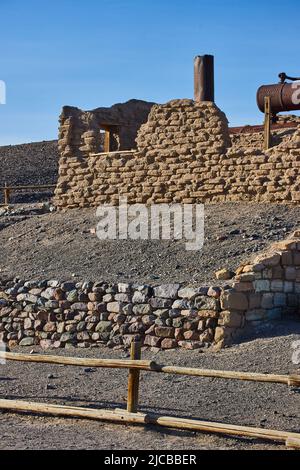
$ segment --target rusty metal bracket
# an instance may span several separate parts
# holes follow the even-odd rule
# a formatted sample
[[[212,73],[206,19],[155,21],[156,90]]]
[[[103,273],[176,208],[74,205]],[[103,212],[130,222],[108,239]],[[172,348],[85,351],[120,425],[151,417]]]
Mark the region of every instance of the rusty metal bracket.
[[[280,83],[282,84],[286,82],[286,80],[295,81],[300,81],[300,78],[292,77],[289,76],[285,73],[283,72],[278,75],[280,79]]]

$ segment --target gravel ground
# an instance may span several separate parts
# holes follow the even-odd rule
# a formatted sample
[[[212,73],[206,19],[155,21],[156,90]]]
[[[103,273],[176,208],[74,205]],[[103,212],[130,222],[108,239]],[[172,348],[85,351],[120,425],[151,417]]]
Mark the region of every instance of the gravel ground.
[[[58,161],[59,157],[57,141],[45,141],[34,143],[0,147],[0,165],[1,169],[0,178],[0,187],[6,183],[10,186],[15,185],[31,185],[56,184],[58,171]],[[15,193],[12,194],[12,202],[15,203],[20,202],[20,203],[32,201],[43,200],[49,196],[49,192],[32,194],[22,192],[17,194]],[[3,202],[3,197],[0,193],[0,203]]]
[[[283,239],[296,228],[300,227],[300,208],[294,206],[278,205],[241,204],[228,203],[205,206],[205,242],[202,251],[186,251],[184,241],[101,241],[89,231],[97,225],[96,209],[86,209],[72,210],[65,212],[45,213],[43,208],[22,207],[14,211],[11,216],[1,215],[0,220],[0,276],[5,277],[19,276],[24,279],[42,279],[57,278],[61,280],[68,280],[72,278],[83,280],[118,282],[126,281],[152,284],[177,281],[190,284],[197,283],[220,283],[214,279],[214,271],[224,267],[234,269],[242,262],[250,258],[274,241]]]
[[[152,412],[172,416],[182,416],[221,422],[300,432],[300,394],[284,385],[256,383],[205,378],[200,378],[151,373],[142,373],[140,392],[141,412]],[[283,445],[249,439],[240,439],[176,430],[160,429],[152,426],[144,428],[85,420],[56,418],[1,412],[0,417],[0,449],[145,449],[149,450],[188,449],[285,449]],[[8,362],[0,367],[0,393],[2,397],[87,407],[112,409],[125,407],[127,380],[127,372],[113,369],[94,369],[87,371],[83,368],[38,364]],[[208,351],[204,354],[197,351],[161,351],[155,354],[149,351],[143,353],[144,358],[150,358],[161,364],[174,364],[194,367],[274,373],[299,373],[298,366],[292,363],[292,341],[300,339],[300,323],[285,322],[266,326],[258,331],[253,329],[236,345],[216,353]],[[55,354],[88,357],[124,357],[124,353],[103,348],[94,348],[89,350],[58,350]],[[28,348],[22,348],[26,353]]]

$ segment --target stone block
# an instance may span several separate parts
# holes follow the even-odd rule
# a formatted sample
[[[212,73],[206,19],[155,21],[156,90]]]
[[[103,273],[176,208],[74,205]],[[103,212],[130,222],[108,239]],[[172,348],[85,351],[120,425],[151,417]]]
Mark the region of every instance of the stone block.
[[[154,296],[169,299],[176,299],[177,297],[178,292],[180,288],[180,284],[168,284],[164,285],[161,285],[154,288]]]
[[[174,339],[168,338],[164,338],[161,343],[161,348],[164,349],[174,349],[176,348],[178,344],[176,340]]]
[[[172,327],[165,327],[161,326],[155,328],[155,334],[157,337],[170,338],[174,338],[175,329]]]
[[[273,280],[272,279],[270,288],[272,292],[282,292],[284,288],[284,282],[281,280]]]
[[[130,285],[127,283],[119,283],[118,286],[118,291],[119,293],[123,293],[127,294],[130,293]]]
[[[244,293],[240,292],[237,292],[233,289],[229,289],[225,291],[224,291],[221,297],[221,306],[223,310],[246,310],[248,307],[248,301],[247,297]]]
[[[31,337],[26,337],[28,338],[24,338],[19,342],[19,346],[27,347],[29,346],[33,346],[35,343],[35,339]]]
[[[135,315],[149,315],[152,311],[152,309],[150,305],[148,304],[137,304],[133,306],[132,310]]]
[[[267,311],[267,319],[271,321],[273,320],[277,320],[281,318],[282,314],[282,309],[278,307],[274,308],[273,308]]]
[[[207,329],[201,334],[200,335],[199,340],[200,338],[200,342],[205,343],[212,343],[214,339],[214,331],[211,329]]]
[[[256,280],[254,283],[254,287],[256,292],[268,292],[270,289],[270,281],[265,279],[261,279],[263,280]]]
[[[194,340],[198,341],[199,339],[199,333],[194,330],[187,330],[189,331],[184,331],[183,335],[185,340]]]
[[[259,308],[261,305],[262,294],[258,293],[251,293],[248,298],[249,303],[249,307],[250,311],[252,309]]]
[[[169,308],[171,307],[173,302],[172,301],[171,299],[165,299],[156,297],[152,297],[149,302],[153,309],[162,309]]]
[[[261,258],[261,263],[268,267],[272,267],[278,265],[280,261],[281,255],[277,253],[273,253],[275,254],[271,254],[268,256]]]
[[[187,287],[180,289],[178,292],[178,297],[181,298],[191,300],[193,300],[198,293],[199,293],[199,289],[196,288]]]
[[[284,277],[284,269],[279,265],[272,268],[272,279],[283,279]]]
[[[109,321],[101,321],[96,325],[95,332],[97,332],[101,333],[106,332],[110,332],[112,328],[112,323]]]
[[[222,311],[220,314],[220,317],[218,321],[218,325],[221,326],[225,326],[234,328],[238,328],[240,327],[242,323],[243,315],[239,312]]]
[[[294,264],[294,260],[293,255],[291,251],[283,251],[281,254],[281,262],[283,266],[290,266]]]
[[[266,317],[266,310],[264,309],[255,309],[247,311],[245,315],[246,321],[251,321],[251,322],[259,320],[264,320]]]
[[[294,289],[294,282],[290,281],[284,281],[284,286],[283,291],[286,293],[293,293]]]
[[[161,343],[162,339],[161,337],[152,336],[150,335],[146,335],[144,341],[144,345],[152,347],[159,347]]]
[[[268,309],[273,307],[274,305],[274,293],[265,293],[262,295],[261,306],[264,309]]]
[[[203,347],[203,343],[199,341],[179,341],[178,343],[179,347],[180,347],[187,350],[192,350],[199,349]]]
[[[121,309],[121,305],[120,302],[111,302],[107,303],[107,311],[113,313],[120,313]]]
[[[194,300],[194,305],[195,309],[200,310],[208,310],[212,311],[215,310],[215,312],[218,308],[218,303],[216,299],[212,297],[204,296],[197,296]]]
[[[286,294],[282,293],[275,293],[274,296],[274,306],[276,307],[285,306],[287,303],[287,298]]]
[[[295,267],[290,267],[290,266],[285,268],[285,280],[291,281],[296,280],[296,278],[297,272]]]

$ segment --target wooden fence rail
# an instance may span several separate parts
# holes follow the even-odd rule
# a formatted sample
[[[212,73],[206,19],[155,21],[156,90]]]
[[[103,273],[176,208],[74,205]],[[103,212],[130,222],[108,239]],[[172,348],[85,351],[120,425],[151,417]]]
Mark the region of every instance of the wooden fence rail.
[[[46,189],[55,189],[57,185],[53,184],[47,184],[45,185],[29,185],[11,186],[5,185],[4,187],[0,187],[0,191],[2,191],[4,196],[4,204],[0,204],[1,206],[5,206],[9,205],[10,201],[10,197],[12,192],[15,191],[32,190],[37,191],[42,191]]]
[[[0,399],[0,410],[20,412],[42,413],[47,415],[71,417],[109,421],[119,423],[137,424],[142,425],[153,424],[163,427],[174,428],[220,434],[255,438],[284,443],[287,447],[300,449],[300,433],[219,423],[168,416],[162,416],[155,414],[146,414],[138,412],[138,397],[140,372],[145,371],[157,373],[179,374],[189,376],[209,377],[223,379],[241,380],[284,384],[300,387],[300,375],[263,374],[257,373],[230,371],[222,371],[161,365],[153,361],[147,361],[141,360],[141,343],[133,342],[131,348],[131,360],[107,359],[97,359],[53,356],[36,354],[32,355],[0,351],[0,359],[25,362],[67,365],[83,367],[116,368],[129,370],[127,410],[116,409],[112,411],[101,409],[91,409],[79,407],[56,405],[44,403],[36,403],[17,400]]]
[[[154,361],[150,361],[133,359],[128,360],[110,359],[98,359],[43,355],[38,354],[30,355],[0,351],[0,359],[25,362],[43,363],[47,363],[85,367],[119,368],[137,370],[142,370],[152,372],[191,376],[236,380],[285,384],[289,386],[300,387],[300,375],[288,375],[260,373],[203,369],[162,365],[158,364]]]

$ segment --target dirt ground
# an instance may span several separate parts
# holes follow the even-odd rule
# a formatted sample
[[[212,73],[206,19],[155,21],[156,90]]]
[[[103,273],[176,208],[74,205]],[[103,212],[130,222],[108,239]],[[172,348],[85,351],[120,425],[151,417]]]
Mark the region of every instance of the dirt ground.
[[[6,182],[9,186],[22,185],[56,184],[58,172],[58,163],[59,157],[58,144],[57,140],[53,141],[47,141],[16,145],[4,146],[0,146],[0,165],[1,169],[0,178],[0,186],[3,186]],[[2,196],[0,193],[0,203]],[[15,203],[16,198],[13,197]]]
[[[4,213],[0,216],[0,277],[4,278],[17,276],[25,279],[104,280],[111,282],[159,283],[179,281],[186,284],[201,283],[221,284],[213,277],[216,270],[223,267],[234,269],[242,262],[251,258],[274,241],[283,239],[300,225],[300,209],[291,205],[228,204],[206,205],[205,212],[205,244],[200,252],[187,252],[182,241],[101,241],[89,230],[97,225],[96,209],[71,210],[65,213],[52,213],[40,206],[17,206],[10,214]],[[142,373],[140,395],[141,411],[170,415],[300,432],[299,421],[300,394],[284,385],[252,383],[149,373]],[[145,428],[83,420],[55,418],[2,412],[0,416],[0,449],[137,449],[158,450],[179,449],[285,449],[282,445],[247,439],[236,439],[150,426]],[[18,399],[101,408],[126,407],[127,372],[107,369],[87,370],[80,368],[38,364],[9,363],[0,367],[0,396],[12,399]],[[300,323],[286,322],[266,325],[248,333],[240,343],[217,353],[209,351],[163,351],[156,353],[145,351],[143,355],[160,363],[208,368],[281,373],[297,372],[297,365],[292,363],[292,341],[300,339]],[[88,350],[58,350],[55,354],[89,357],[124,357],[124,352],[112,351],[105,348],[95,348]]]
[[[221,422],[300,432],[300,393],[284,385],[221,380],[142,372],[140,398],[141,411],[157,413],[170,416],[182,416]],[[249,439],[229,438],[213,435],[154,427],[138,427],[69,418],[65,419],[1,412],[0,417],[0,449],[143,449],[149,450],[186,449],[284,449],[284,445]],[[88,369],[65,366],[8,362],[0,367],[0,395],[4,398],[111,409],[125,407],[126,403],[127,372],[113,369]],[[238,344],[220,352],[178,351],[144,352],[142,357],[154,359],[157,363],[208,368],[286,374],[299,372],[298,366],[292,363],[292,342],[300,339],[300,323],[285,322],[266,326],[249,332]],[[85,357],[115,357],[124,358],[124,353],[103,348],[86,350],[60,350],[54,353],[61,355],[75,355]],[[22,348],[22,353],[28,349]]]
[[[184,242],[180,240],[160,241],[102,241],[89,231],[97,225],[96,209],[71,210],[66,212],[43,213],[43,209],[37,208],[33,211],[31,206],[18,206],[9,216],[4,213],[0,218],[0,277],[18,277],[28,279],[42,279],[57,278],[64,281],[69,279],[116,282],[157,283],[178,281],[186,284],[205,283],[216,283],[214,272],[222,267],[237,268],[241,262],[247,260],[274,241],[283,239],[296,228],[300,227],[300,208],[295,206],[264,204],[229,203],[205,206],[205,241],[202,251],[186,251]]]

